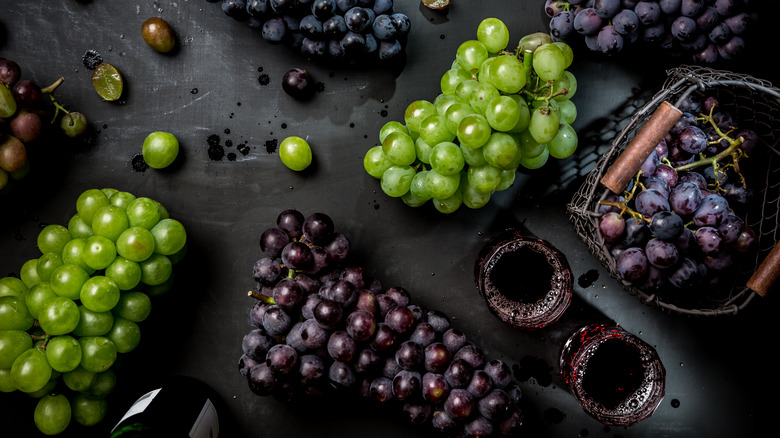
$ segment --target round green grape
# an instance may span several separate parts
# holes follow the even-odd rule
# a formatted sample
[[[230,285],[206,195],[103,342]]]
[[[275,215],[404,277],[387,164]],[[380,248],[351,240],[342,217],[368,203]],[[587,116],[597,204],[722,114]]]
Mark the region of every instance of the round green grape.
[[[103,336],[90,337],[90,336],[77,338],[81,346],[82,354],[81,367],[88,371],[95,373],[103,372],[111,367],[115,362],[117,355],[117,349],[111,340]]]
[[[567,43],[560,41],[556,41],[552,43],[557,46],[561,51],[564,56],[564,69],[568,68],[572,64],[574,57],[574,53],[571,47]]]
[[[46,435],[57,435],[66,430],[70,423],[71,417],[71,406],[69,401],[64,394],[58,394],[54,395],[46,395],[39,399],[34,412],[34,422],[39,431]]]
[[[385,139],[382,144],[382,150],[389,161],[395,165],[402,166],[410,165],[415,161],[416,157],[415,142],[410,135],[399,132],[391,132]]]
[[[100,270],[104,269],[110,265],[116,257],[117,253],[115,243],[106,237],[95,235],[86,239],[82,253],[82,257],[85,263],[91,268],[96,270]]]
[[[384,173],[381,179],[380,186],[384,193],[392,197],[400,197],[409,191],[412,179],[415,175],[415,171],[411,166],[393,165]]]
[[[445,115],[447,109],[453,104],[459,101],[456,96],[452,95],[440,94],[434,99],[433,103],[436,110],[437,114],[441,115]]]
[[[492,79],[490,75],[490,67],[495,60],[497,56],[489,56],[482,64],[479,69],[479,71],[477,75],[477,79],[479,83],[485,84],[489,84],[495,86]]]
[[[64,264],[55,270],[51,276],[50,283],[50,287],[57,295],[66,297],[72,300],[79,299],[81,289],[83,285],[91,276],[79,266],[72,264]]]
[[[107,400],[103,397],[93,397],[83,393],[79,393],[75,395],[71,401],[72,418],[78,423],[85,426],[93,426],[97,424],[105,418],[108,409]]]
[[[565,56],[559,47],[551,43],[540,45],[534,52],[533,57],[533,68],[539,78],[545,81],[550,81],[558,79],[562,75],[566,65],[566,60]]]
[[[517,172],[516,169],[508,169],[506,170],[502,170],[500,175],[501,179],[500,183],[498,185],[495,189],[495,191],[500,191],[505,190],[512,186],[515,180]]]
[[[521,114],[521,110],[517,100],[505,95],[502,95],[495,98],[488,103],[485,109],[485,117],[492,128],[497,131],[507,132],[511,130],[517,125],[520,120]]]
[[[38,319],[40,311],[45,303],[50,299],[56,297],[57,295],[52,288],[49,282],[40,282],[32,287],[25,298],[25,303],[30,314],[34,319]]]
[[[172,264],[169,258],[160,254],[154,254],[141,263],[142,274],[141,283],[152,286],[164,284],[171,276],[172,272]]]
[[[481,115],[485,115],[486,109],[489,103],[495,98],[500,96],[499,90],[494,86],[488,83],[482,83],[474,89],[469,97],[469,103],[476,112]]]
[[[418,200],[421,201],[426,201],[432,198],[430,194],[429,194],[427,186],[426,181],[428,170],[421,170],[416,173],[412,179],[410,187],[409,192],[414,199],[410,198],[410,201]]]
[[[75,336],[103,336],[109,331],[113,324],[114,317],[112,311],[94,312],[81,304],[78,308],[80,316],[79,322],[72,332]]]
[[[435,199],[440,200],[449,198],[455,194],[458,190],[460,179],[459,175],[443,175],[434,170],[430,170],[426,175],[425,184],[428,189],[428,194]]]
[[[496,88],[503,93],[510,94],[514,94],[519,92],[525,87],[527,79],[527,73],[521,61],[512,55],[503,55],[496,57],[495,61],[490,64],[488,74]]]
[[[110,240],[115,242],[121,233],[129,227],[129,222],[125,210],[120,207],[109,205],[100,209],[94,214],[91,226],[95,235],[105,237]]]
[[[405,125],[398,121],[393,120],[387,122],[380,128],[379,135],[379,140],[381,144],[388,135],[393,132],[401,132],[405,134],[409,135],[409,131]]]
[[[451,133],[457,134],[459,125],[462,120],[469,115],[476,114],[475,110],[467,103],[463,102],[457,102],[448,107],[445,113],[445,115],[447,126]]]
[[[66,335],[51,337],[46,346],[46,353],[47,359],[53,370],[60,372],[66,372],[74,370],[79,364],[81,360],[81,347],[79,343],[74,337]]]
[[[106,276],[96,275],[87,280],[81,289],[80,296],[81,303],[90,310],[94,312],[103,312],[111,310],[118,302],[120,295],[120,291],[116,283]]]
[[[39,276],[37,272],[37,266],[39,259],[31,259],[24,263],[20,270],[20,278],[29,289],[36,284],[40,283],[42,281]]]
[[[408,206],[415,208],[420,207],[426,203],[427,203],[427,200],[419,199],[414,196],[411,191],[410,191],[401,196],[401,200]]]
[[[499,18],[485,18],[478,26],[477,31],[477,39],[484,44],[488,51],[492,53],[496,53],[506,48],[509,40],[509,32],[507,26]]]
[[[577,116],[577,110],[576,106],[572,101],[568,100],[559,101],[560,122],[565,123],[571,125],[576,120]]]
[[[63,296],[57,296],[50,299],[44,303],[40,310],[38,320],[42,329],[49,335],[62,335],[73,331],[78,324],[80,316],[78,309],[78,305],[72,300]]]
[[[472,74],[461,68],[453,68],[455,69],[450,69],[443,74],[440,83],[441,92],[445,95],[455,95],[458,85],[463,81],[472,79]]]
[[[292,136],[284,139],[279,146],[279,155],[283,164],[290,169],[296,171],[301,171],[307,168],[312,163],[312,151],[309,144],[302,137]]]
[[[432,201],[435,209],[440,212],[445,214],[449,214],[453,213],[459,209],[462,204],[462,194],[460,190],[456,190],[451,196],[443,199],[433,199]]]
[[[135,349],[140,342],[141,332],[137,323],[117,316],[111,329],[105,336],[111,340],[115,346],[118,353],[126,353]]]
[[[462,81],[456,88],[455,95],[461,102],[470,103],[471,96],[476,88],[481,84],[479,81],[472,79]]]
[[[480,193],[489,193],[493,192],[500,182],[500,176],[501,170],[488,164],[478,167],[470,167],[467,172],[468,184],[475,190]]]
[[[35,321],[33,317],[26,306],[25,299],[21,297],[11,296],[0,297],[0,330],[20,330],[25,331],[31,328]]]
[[[71,235],[67,228],[61,225],[52,224],[44,227],[37,236],[37,243],[39,250],[43,253],[51,252],[58,254],[62,253],[64,247],[67,242],[71,240]]]
[[[578,143],[578,138],[574,129],[568,124],[560,123],[558,133],[548,145],[549,155],[557,159],[565,159],[572,155],[576,150]]]
[[[65,245],[62,254],[62,259],[64,264],[76,265],[82,269],[90,275],[96,270],[87,265],[82,256],[86,240],[83,238],[74,238]]]
[[[109,197],[109,201],[112,206],[116,206],[122,208],[124,211],[130,203],[136,199],[136,196],[129,192],[118,191],[110,196]]]
[[[44,387],[50,380],[52,373],[52,369],[42,349],[34,347],[22,353],[15,359],[11,368],[11,377],[18,390],[28,393],[37,391]]]
[[[490,201],[491,197],[491,193],[481,193],[477,191],[467,183],[461,183],[461,188],[463,205],[471,209],[478,209],[483,207]]]
[[[104,188],[100,189],[105,195],[105,196],[109,199],[115,194],[119,192],[119,190],[112,188],[106,187],[108,188]]]
[[[432,169],[443,175],[453,175],[458,173],[463,169],[465,162],[463,155],[460,148],[457,144],[446,141],[437,144],[430,150],[429,158]]]
[[[112,369],[108,369],[108,370],[95,374],[95,381],[83,392],[87,395],[93,397],[105,397],[113,392],[116,386],[116,375]]]
[[[139,291],[129,291],[121,294],[119,301],[112,311],[116,315],[123,318],[137,323],[141,322],[147,318],[151,311],[151,300],[146,293]]]
[[[142,227],[134,226],[123,231],[118,238],[116,242],[116,251],[119,256],[135,262],[140,262],[147,259],[155,250],[155,237],[152,231]],[[165,219],[168,221],[172,219]],[[158,224],[163,222],[161,220]]]
[[[558,111],[551,107],[546,107],[542,106],[534,110],[532,113],[528,131],[537,142],[541,144],[548,144],[557,134],[560,122],[560,117]]]
[[[174,162],[179,152],[179,141],[174,135],[166,132],[151,132],[145,139],[142,146],[142,155],[144,160],[151,168],[160,169],[167,167]]]
[[[150,229],[161,219],[161,211],[157,202],[147,197],[138,197],[128,205],[126,209],[126,213],[128,217],[129,227],[140,227]]]
[[[529,158],[524,157],[521,161],[522,166],[528,169],[537,169],[542,167],[547,161],[549,157],[549,152],[545,144],[545,147],[542,153],[535,157]]]
[[[87,224],[91,225],[94,214],[102,207],[110,205],[109,200],[105,193],[98,189],[88,189],[79,196],[76,203],[77,212],[80,218]]]
[[[416,155],[417,159],[424,163],[429,164],[430,160],[430,152],[433,147],[420,138],[415,141],[415,147]]]
[[[83,366],[79,365],[74,370],[62,374],[62,379],[66,386],[73,391],[80,392],[86,391],[96,380],[97,373],[86,370]]]
[[[447,129],[446,119],[443,115],[435,114],[426,118],[420,125],[420,138],[426,143],[430,145],[436,145],[442,142],[450,142],[455,139],[455,135]]]
[[[11,368],[15,359],[21,354],[29,349],[33,347],[32,338],[28,332],[21,330],[0,330],[0,369]]]
[[[136,262],[120,256],[119,256],[105,269],[105,276],[114,281],[119,289],[122,291],[130,290],[136,287],[141,281],[141,270],[140,265]]]
[[[5,296],[18,296],[23,297],[28,292],[29,288],[24,283],[21,279],[15,277],[7,276],[9,277],[0,278],[0,297]]]
[[[472,114],[464,117],[458,125],[457,137],[461,145],[470,148],[477,148],[483,146],[488,140],[493,131],[485,117],[478,114]]]
[[[404,122],[409,130],[413,132],[419,133],[421,124],[423,120],[432,115],[436,114],[436,110],[433,104],[426,100],[416,100],[409,104],[405,110],[404,117]]]
[[[184,227],[178,220],[167,218],[160,221],[150,230],[154,240],[154,252],[168,256],[172,255],[184,248],[186,241],[186,232]]]
[[[37,269],[38,277],[43,281],[50,281],[52,274],[56,269],[64,264],[60,253],[48,252],[50,253],[44,253],[38,260]]]
[[[382,146],[373,146],[365,153],[363,164],[364,164],[364,168],[368,174],[377,179],[380,179],[383,173],[393,164],[386,156],[383,151]]]
[[[69,221],[68,226],[68,230],[71,235],[73,239],[79,238],[84,239],[89,237],[94,234],[91,227],[91,223],[87,223],[83,220],[79,214],[74,214]]]
[[[17,388],[11,376],[11,371],[10,367],[8,368],[0,368],[0,393],[8,393],[17,391]]]
[[[473,149],[460,145],[461,152],[464,158],[465,163],[469,166],[481,166],[486,164],[486,160],[485,160],[482,147],[477,148]]]
[[[500,169],[516,168],[512,165],[518,161],[517,156],[520,152],[518,144],[512,136],[508,134],[500,132],[494,132],[486,144],[482,147],[484,156],[487,164]]]
[[[456,60],[460,66],[462,68],[467,71],[477,70],[480,66],[488,57],[488,50],[484,44],[477,40],[467,40],[460,44],[456,52]]]

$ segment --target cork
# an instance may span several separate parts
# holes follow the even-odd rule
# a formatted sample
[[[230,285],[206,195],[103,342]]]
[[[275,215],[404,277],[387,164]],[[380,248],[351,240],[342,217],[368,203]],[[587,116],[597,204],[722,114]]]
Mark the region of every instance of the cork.
[[[601,180],[601,184],[616,194],[620,194],[635,175],[643,163],[658,144],[666,135],[682,114],[680,110],[668,102],[662,101],[655,111],[637,133],[625,149],[607,171]]]
[[[758,267],[747,283],[747,287],[754,291],[760,296],[765,297],[777,279],[780,274],[780,242],[777,242],[773,248],[764,260]]]

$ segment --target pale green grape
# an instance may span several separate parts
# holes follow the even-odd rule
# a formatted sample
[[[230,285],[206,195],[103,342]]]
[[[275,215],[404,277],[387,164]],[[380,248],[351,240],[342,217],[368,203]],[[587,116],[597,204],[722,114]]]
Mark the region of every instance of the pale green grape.
[[[482,147],[484,156],[487,163],[492,166],[502,169],[516,168],[512,166],[518,160],[517,156],[520,152],[518,143],[511,135],[500,132],[494,132],[486,144]]]
[[[106,276],[100,275],[95,275],[85,282],[80,293],[80,298],[81,302],[85,307],[94,312],[103,312],[111,310],[117,304],[120,294],[119,288],[115,282]]]
[[[44,387],[50,380],[52,373],[52,369],[47,360],[44,351],[39,348],[33,347],[22,353],[15,359],[11,368],[11,377],[18,390],[28,393],[37,391]]]
[[[108,408],[107,400],[103,397],[93,397],[83,393],[80,393],[75,395],[71,401],[72,418],[78,423],[85,426],[93,426],[97,424],[105,418]]]
[[[73,215],[69,221],[68,226],[68,230],[71,235],[73,239],[80,238],[84,239],[89,237],[93,235],[94,233],[91,227],[91,222],[89,223],[85,222],[78,213]]]
[[[472,79],[462,81],[456,88],[455,95],[461,102],[470,103],[471,95],[474,91],[480,84],[480,82],[476,80]]]
[[[66,243],[71,239],[71,235],[67,228],[61,225],[52,224],[44,227],[37,236],[37,243],[39,250],[43,253],[51,252],[58,254],[62,253],[62,251]]]
[[[494,85],[491,78],[489,69],[493,62],[497,58],[494,56],[489,56],[482,64],[479,69],[477,76],[477,80],[481,83]]]
[[[40,311],[43,306],[48,300],[57,296],[57,295],[52,288],[49,282],[40,282],[32,287],[25,298],[25,303],[30,314],[33,318],[38,319]]]
[[[570,99],[576,94],[577,88],[578,83],[575,76],[569,71],[564,71],[562,76],[567,79],[569,91],[564,97],[566,99]]]
[[[103,336],[84,336],[78,338],[82,352],[82,358],[80,366],[86,370],[95,373],[103,372],[111,367],[115,362],[117,355],[117,349],[111,340]]]
[[[483,148],[481,147],[473,149],[460,145],[461,152],[464,158],[465,163],[469,166],[481,166],[487,163],[486,162],[483,152]]]
[[[393,163],[385,156],[381,146],[373,146],[365,153],[363,164],[364,164],[364,168],[368,174],[375,178],[379,179],[382,175]]]
[[[527,159],[534,158],[540,155],[547,148],[546,144],[542,144],[538,143],[528,131],[526,131],[516,135],[516,138],[520,147],[520,150],[522,154],[522,157]]]
[[[46,301],[39,311],[38,320],[42,329],[49,335],[63,335],[69,333],[75,329],[78,324],[80,316],[77,304],[71,299],[61,296],[56,296]]]
[[[505,95],[500,95],[489,102],[485,110],[485,116],[489,124],[494,130],[506,132],[511,130],[520,122],[521,112],[520,107],[515,99]]]
[[[21,279],[9,276],[0,279],[0,297],[5,296],[18,296],[23,297],[27,293],[29,289],[24,283]]]
[[[486,164],[486,165],[478,167],[470,167],[467,173],[468,183],[473,189],[480,193],[489,193],[493,192],[500,182],[500,177],[501,169]]]
[[[49,282],[51,288],[57,295],[66,297],[72,300],[79,299],[81,289],[83,285],[91,276],[79,266],[72,264],[63,264],[54,271]]]
[[[170,217],[169,213],[164,205],[156,201],[155,202],[157,206],[160,217],[160,219],[165,219]]]
[[[436,210],[440,212],[445,214],[449,214],[453,213],[458,210],[463,203],[461,190],[456,190],[452,195],[446,198],[440,199],[433,199],[432,202]]]
[[[425,184],[428,189],[428,193],[432,198],[439,199],[445,199],[451,197],[456,192],[457,192],[460,180],[458,175],[443,175],[434,170],[430,170],[426,175]]]
[[[17,391],[16,386],[11,376],[11,371],[10,367],[6,368],[0,368],[0,393],[8,393]]]
[[[136,196],[131,193],[123,191],[118,191],[110,196],[109,197],[109,201],[110,205],[119,207],[125,210],[130,203],[136,199]]]
[[[147,285],[154,286],[163,284],[171,277],[172,271],[172,263],[168,257],[160,254],[154,254],[141,263],[142,275],[141,282]]]
[[[393,165],[384,174],[381,179],[381,188],[386,195],[393,197],[399,197],[408,192],[413,178],[415,174],[415,170],[410,166]]]
[[[519,110],[519,116],[518,121],[514,127],[510,129],[509,133],[520,133],[526,131],[530,123],[531,111],[526,101],[521,96],[517,95],[508,95],[517,103]]]
[[[559,159],[569,158],[575,151],[578,144],[578,138],[576,132],[570,125],[564,123],[560,123],[558,133],[548,145],[548,149],[550,156]]]
[[[56,269],[64,264],[60,253],[50,253],[44,253],[38,260],[37,267],[36,267],[39,278],[43,281],[50,281],[51,276]]]
[[[24,263],[20,270],[20,277],[24,284],[29,288],[42,281],[39,276],[37,270],[37,266],[39,259],[31,259]]]
[[[540,46],[534,51],[533,58],[533,69],[540,78],[545,81],[557,80],[562,74],[565,69],[566,63],[566,58],[560,48],[554,44],[548,43]]]
[[[459,124],[458,127],[457,137],[461,145],[463,145],[469,148],[477,148],[483,146],[487,141],[492,133],[492,129],[486,118],[484,116],[477,114],[472,114],[464,117]]]
[[[521,38],[518,44],[520,51],[524,53],[532,53],[539,47],[545,44],[549,44],[553,42],[552,37],[548,33],[542,32],[534,32],[526,35]]]
[[[419,138],[429,145],[436,145],[442,142],[452,142],[456,136],[448,130],[446,123],[445,115],[435,114],[426,118],[420,125]]]
[[[491,197],[491,193],[481,193],[477,191],[471,186],[468,183],[468,179],[467,174],[464,173],[461,178],[460,190],[462,194],[462,201],[465,206],[471,209],[476,209],[484,207],[489,202]]]
[[[80,365],[73,370],[62,374],[62,379],[66,386],[72,390],[78,392],[86,391],[96,380],[97,373],[87,370]]]
[[[24,352],[33,347],[31,335],[24,330],[0,330],[0,369],[4,369],[11,368],[15,359]]]
[[[500,175],[501,179],[500,183],[498,185],[495,189],[497,191],[502,191],[507,189],[512,186],[515,180],[516,176],[516,169],[505,169],[507,170],[502,170]]]
[[[453,175],[460,172],[463,168],[465,164],[464,158],[458,145],[451,142],[440,142],[430,150],[430,164],[433,170],[443,175]]]
[[[514,55],[500,55],[491,64],[489,68],[489,75],[494,86],[503,93],[512,94],[517,93],[525,87],[527,79],[527,73],[524,68],[522,62],[517,59]]]
[[[397,121],[388,121],[381,127],[379,133],[379,139],[381,144],[384,140],[390,133],[395,132],[401,132],[405,134],[409,135],[409,131],[405,125]]]
[[[142,227],[131,227],[123,231],[116,241],[116,246],[117,258],[121,257],[136,262],[140,262],[148,258],[156,249],[156,245],[154,232]],[[151,229],[153,230],[165,221],[170,221],[173,219],[166,219],[161,221]]]
[[[429,164],[429,156],[432,146],[427,143],[420,138],[415,141],[415,150],[417,159],[424,163]]]
[[[524,157],[521,161],[522,166],[528,169],[537,169],[542,167],[547,161],[549,157],[549,153],[545,144],[545,148],[542,153],[537,156],[532,158],[528,158]]]
[[[399,132],[391,132],[385,139],[382,144],[382,150],[389,161],[396,165],[400,165],[400,166],[412,164],[416,158],[415,142],[410,135]]]
[[[432,103],[426,100],[416,100],[407,106],[404,115],[404,121],[408,129],[411,131],[419,133],[420,125],[427,117],[436,113],[436,109]]]
[[[81,360],[81,347],[79,343],[74,337],[66,335],[51,337],[46,346],[46,357],[53,370],[60,372],[66,372],[74,370],[79,364]]]
[[[0,330],[28,330],[34,325],[34,319],[27,308],[24,298],[15,296],[5,296],[0,298]]]
[[[186,243],[186,232],[184,227],[178,220],[167,218],[159,221],[150,231],[154,238],[154,252],[160,254],[168,256],[176,253],[182,249]]]
[[[567,43],[560,41],[556,41],[552,43],[557,46],[561,51],[564,56],[564,69],[568,68],[572,64],[574,57],[574,53],[571,47]]]
[[[114,242],[107,238],[102,236],[95,235],[86,239],[82,252],[82,257],[85,263],[91,268],[96,270],[100,270],[104,269],[110,265],[117,255],[116,246]]]
[[[82,304],[78,308],[80,317],[77,326],[73,329],[72,333],[77,336],[103,336],[109,331],[113,324],[114,317],[112,311],[93,312]]]
[[[480,66],[488,57],[488,51],[485,45],[477,40],[467,40],[460,44],[456,52],[456,60],[460,66],[462,68],[467,71],[477,70]]]
[[[126,211],[128,218],[128,223],[129,227],[140,227],[150,229],[162,218],[162,211],[159,203],[149,198],[143,197],[138,197],[127,206]]]
[[[509,40],[509,32],[507,26],[499,18],[485,18],[478,26],[477,31],[477,39],[484,44],[487,50],[492,53],[496,53],[506,48]]]
[[[458,102],[453,104],[446,110],[445,115],[447,127],[452,134],[457,134],[459,125],[463,118],[469,115],[476,113],[472,107],[468,103],[462,102]]]
[[[108,369],[108,370],[95,374],[95,381],[83,392],[87,395],[93,397],[105,397],[113,392],[116,386],[116,375],[112,369]]]
[[[310,165],[313,157],[311,147],[305,139],[297,136],[291,136],[286,138],[279,144],[278,151],[280,159],[285,166],[294,171],[302,171]]]
[[[119,317],[115,317],[113,326],[105,336],[112,341],[118,353],[126,353],[135,349],[140,342],[141,336],[141,332],[139,326],[135,322]]]
[[[64,394],[58,394],[54,395],[46,395],[40,398],[35,408],[33,416],[35,424],[39,431],[46,435],[57,435],[66,430],[70,423],[72,412],[70,402]]]
[[[572,101],[568,100],[559,101],[560,123],[572,124],[576,120],[577,116],[577,110],[576,106]]]
[[[531,116],[531,120],[529,124],[528,131],[535,140],[541,144],[547,144],[557,135],[560,119],[559,112],[551,107],[539,107],[532,112]]]
[[[112,310],[113,313],[123,318],[137,323],[146,319],[151,311],[151,300],[147,294],[139,291],[129,291],[121,294],[120,299],[116,306]]]
[[[64,264],[69,264],[78,266],[90,275],[96,270],[87,265],[82,256],[83,251],[86,241],[84,238],[74,238],[65,245],[62,254],[62,259]]]
[[[91,225],[95,235],[106,237],[108,239],[115,242],[121,233],[129,227],[129,221],[126,213],[123,208],[111,205],[108,205],[95,212]]]
[[[448,95],[455,95],[457,88],[461,82],[472,79],[472,74],[461,68],[453,68],[444,73],[440,81],[440,88],[443,94]]]
[[[83,221],[90,225],[95,214],[100,208],[110,205],[109,200],[105,193],[98,189],[88,189],[79,196],[76,202],[76,207],[78,214]]]
[[[436,110],[437,114],[441,115],[445,115],[447,109],[453,104],[460,101],[455,95],[440,94],[434,99],[433,103]]]
[[[109,278],[115,282],[120,291],[127,291],[136,287],[141,282],[141,269],[138,263],[121,256],[117,256],[115,260],[105,269],[105,276]]]
[[[106,187],[108,188],[103,188],[99,190],[109,199],[115,194],[119,192],[120,191],[114,188]]]
[[[410,200],[428,201],[431,197],[427,189],[426,180],[429,170],[421,170],[415,174],[410,185],[409,193],[414,199]]]
[[[429,201],[427,200],[419,199],[414,196],[411,191],[409,191],[400,197],[403,202],[408,206],[415,208],[419,207],[423,205]]]
[[[500,93],[498,89],[489,83],[481,83],[471,92],[469,103],[476,112],[481,115],[485,115],[485,112],[488,105],[492,100],[500,96]]]

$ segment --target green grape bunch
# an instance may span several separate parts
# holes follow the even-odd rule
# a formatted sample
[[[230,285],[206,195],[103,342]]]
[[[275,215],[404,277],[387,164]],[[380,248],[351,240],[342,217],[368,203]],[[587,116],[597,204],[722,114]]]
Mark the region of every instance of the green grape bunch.
[[[45,435],[56,435],[67,429],[72,420],[87,427],[99,423],[107,414],[107,395],[114,389],[117,377],[112,368],[119,355],[133,351],[141,341],[141,323],[150,315],[153,298],[169,291],[173,281],[173,266],[186,254],[187,236],[183,224],[170,217],[166,207],[153,199],[114,189],[88,189],[78,196],[73,214],[67,225],[49,224],[39,232],[36,242],[41,255],[22,264],[18,276],[0,277],[0,401],[14,391],[26,393],[35,404],[33,417],[36,427]]]
[[[416,100],[406,107],[403,121],[389,121],[379,130],[380,145],[371,146],[364,156],[364,170],[379,181],[382,191],[389,196],[399,198],[408,206],[419,207],[431,201],[436,210],[446,214],[454,212],[463,205],[474,210],[485,206],[495,192],[507,189],[513,184],[518,168],[539,169],[551,158],[562,159],[570,157],[577,149],[578,137],[571,125],[577,117],[576,105],[570,100],[577,90],[577,80],[567,69],[573,62],[573,51],[567,43],[553,41],[548,34],[534,33],[522,37],[514,50],[508,50],[509,34],[507,26],[499,18],[486,18],[478,25],[476,39],[461,42],[451,67],[441,77],[439,94],[432,100]]]

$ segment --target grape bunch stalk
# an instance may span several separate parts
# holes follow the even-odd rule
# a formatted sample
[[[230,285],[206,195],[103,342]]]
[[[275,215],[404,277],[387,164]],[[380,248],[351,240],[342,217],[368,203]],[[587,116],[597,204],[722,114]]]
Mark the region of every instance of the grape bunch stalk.
[[[558,41],[583,41],[590,51],[611,55],[640,44],[661,49],[667,54],[679,56],[688,56],[692,62],[699,64],[713,64],[719,61],[737,59],[745,49],[745,38],[751,25],[752,18],[749,13],[747,0],[545,0],[545,12],[550,18],[549,27],[551,36]]]
[[[87,130],[87,120],[81,112],[69,111],[58,102],[53,94],[65,79],[59,78],[48,87],[42,87],[32,80],[22,78],[22,70],[18,63],[12,60],[0,57],[0,192],[12,181],[24,178],[30,171],[29,149],[50,127],[71,138],[82,136]]]
[[[463,205],[474,210],[485,206],[494,192],[505,190],[513,184],[518,168],[539,169],[551,158],[565,159],[575,152],[579,140],[572,126],[578,112],[571,99],[577,88],[576,78],[567,69],[573,61],[573,51],[567,43],[553,42],[548,34],[534,33],[521,38],[516,48],[508,49],[509,33],[505,24],[497,18],[487,18],[478,25],[476,39],[465,41],[458,47],[454,62],[441,78],[441,92],[432,101],[416,100],[406,108],[403,121],[388,121],[379,131],[380,145],[369,148],[364,157],[364,168],[368,174],[381,181],[381,190],[390,197],[399,197],[409,206],[420,207],[430,200],[438,211],[451,214]]]
[[[688,96],[680,107],[682,115],[669,132],[652,151],[621,195],[609,195],[599,202],[598,234],[616,262],[617,273],[622,280],[648,293],[658,293],[680,302],[692,303],[704,296],[713,296],[721,283],[727,285],[729,276],[733,273],[738,258],[756,248],[756,235],[743,219],[753,194],[740,166],[760,141],[759,136],[750,128],[740,128],[730,113],[721,109],[718,99],[713,96]]]
[[[251,327],[241,340],[242,351],[237,368],[255,395],[272,397],[283,402],[341,397],[357,401],[363,400],[406,418],[410,423],[440,431],[449,436],[516,436],[522,431],[523,413],[518,406],[523,396],[512,380],[510,367],[500,360],[492,360],[441,312],[427,309],[413,302],[410,293],[402,287],[385,288],[360,265],[349,259],[349,243],[344,234],[336,232],[331,218],[321,212],[306,217],[297,210],[285,210],[278,215],[277,225],[261,233],[260,245],[264,256],[254,263],[251,274],[258,288],[248,294],[257,299],[249,311]]]
[[[153,298],[168,292],[173,285],[173,265],[179,262],[186,252],[186,231],[180,222],[169,217],[167,210],[158,201],[109,188],[85,190],[77,199],[75,213],[66,226],[55,224],[45,226],[36,237],[41,257],[30,259],[22,265],[19,277],[9,276],[0,279],[0,394],[0,401],[14,391],[25,393],[35,404],[33,419],[38,429],[47,436],[64,432],[73,421],[85,426],[94,426],[105,417],[108,407],[107,397],[114,389],[118,378],[113,367],[119,355],[133,351],[140,343],[142,322],[150,315]]]

